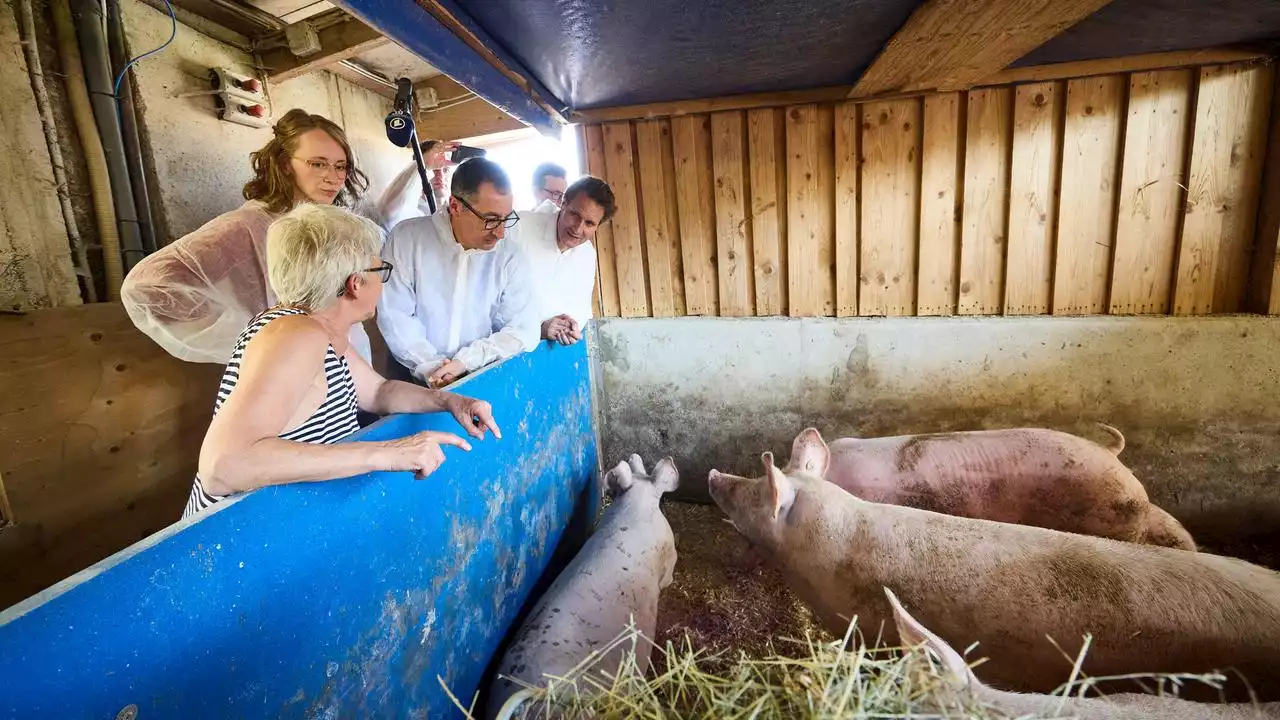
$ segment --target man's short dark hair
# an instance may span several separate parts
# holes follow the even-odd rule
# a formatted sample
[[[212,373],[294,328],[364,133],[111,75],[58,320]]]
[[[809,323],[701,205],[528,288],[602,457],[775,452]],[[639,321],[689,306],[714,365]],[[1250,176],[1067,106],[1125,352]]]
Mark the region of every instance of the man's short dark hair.
[[[451,185],[451,193],[457,195],[470,202],[474,200],[481,184],[487,182],[492,183],[498,192],[505,195],[511,193],[510,181],[504,170],[495,162],[485,158],[475,157],[466,160],[457,166],[452,176]]]
[[[553,176],[565,179],[567,178],[567,173],[564,167],[554,163],[546,162],[536,167],[533,173],[533,187],[536,191],[544,189],[544,182],[546,177]]]
[[[569,204],[577,195],[584,194],[604,209],[604,216],[602,222],[609,220],[615,213],[617,209],[615,197],[609,185],[602,179],[588,175],[583,175],[566,189],[563,200],[564,204]]]

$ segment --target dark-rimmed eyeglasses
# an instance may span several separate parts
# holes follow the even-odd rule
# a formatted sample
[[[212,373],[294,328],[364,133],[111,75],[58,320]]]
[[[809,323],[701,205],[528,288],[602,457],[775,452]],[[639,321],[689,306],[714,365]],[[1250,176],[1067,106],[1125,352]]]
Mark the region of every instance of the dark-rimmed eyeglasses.
[[[564,195],[564,191],[558,191],[545,188],[541,188],[542,192],[546,193],[551,200],[558,205],[563,202]]]
[[[481,214],[461,197],[453,193],[452,197],[484,223],[484,230],[489,231],[494,230],[501,226],[508,228],[514,227],[519,222],[519,216],[514,211],[504,217],[498,218],[486,216]]]
[[[352,274],[359,274],[367,272],[376,272],[380,274],[381,280],[385,285],[389,280],[394,266],[391,263],[384,261],[380,267],[364,269]],[[346,289],[345,285],[338,291],[337,295],[341,296],[345,294]]]

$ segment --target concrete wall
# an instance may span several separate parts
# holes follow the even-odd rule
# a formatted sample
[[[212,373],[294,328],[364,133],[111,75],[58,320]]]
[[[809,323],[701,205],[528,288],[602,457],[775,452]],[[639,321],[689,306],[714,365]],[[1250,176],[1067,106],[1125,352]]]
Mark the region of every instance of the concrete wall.
[[[0,5],[0,107],[0,176],[13,181],[0,182],[0,310],[21,310],[79,304],[80,292],[72,267],[66,231],[54,186],[50,156],[37,109],[18,29],[16,8],[3,1]],[[47,82],[57,82],[56,76],[48,76]]]
[[[1121,457],[1146,485],[1153,500],[1180,518],[1201,541],[1233,541],[1250,532],[1280,528],[1280,378],[1274,360],[1280,348],[1280,320],[1235,316],[1205,318],[925,318],[833,320],[737,319],[600,320],[595,352],[600,388],[602,460],[611,464],[631,452],[674,455],[682,472],[682,495],[705,500],[705,476],[710,467],[755,474],[760,451],[771,450],[785,460],[793,437],[807,425],[817,426],[827,438],[1023,426],[1048,426],[1099,439],[1093,420],[1119,426],[1130,443]]]
[[[218,120],[212,96],[177,97],[184,94],[209,90],[207,71],[211,66],[224,66],[243,73],[253,73],[250,55],[179,23],[177,40],[169,47],[136,66],[136,87],[155,174],[153,194],[157,194],[162,239],[175,239],[242,203],[241,189],[250,176],[249,154],[270,140],[270,129],[258,129]],[[273,119],[296,107],[326,116],[346,128],[359,166],[370,176],[372,193],[380,192],[411,156],[387,142],[382,122],[391,101],[324,71],[268,87]],[[171,26],[167,15],[136,0],[122,0],[129,47],[136,54],[158,46],[168,38]]]

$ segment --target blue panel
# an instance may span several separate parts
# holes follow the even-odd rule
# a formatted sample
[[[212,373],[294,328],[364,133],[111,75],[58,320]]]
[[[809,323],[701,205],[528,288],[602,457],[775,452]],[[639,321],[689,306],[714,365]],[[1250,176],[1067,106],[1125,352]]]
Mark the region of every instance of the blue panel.
[[[556,95],[576,109],[838,85],[852,83],[922,0],[612,0],[454,0]]]
[[[109,718],[134,703],[140,718],[256,717],[453,717],[438,675],[461,700],[469,702],[491,657],[547,563],[583,490],[593,488],[596,463],[585,342],[568,348],[546,346],[471,378],[459,390],[492,402],[505,439],[476,442],[470,455],[450,448],[444,467],[424,482],[406,473],[376,473],[342,481],[267,488],[163,531],[0,615],[0,677],[4,678],[0,717]],[[403,415],[386,419],[360,433],[364,439],[390,439],[425,429],[458,429],[447,415]]]
[[[1168,51],[1227,46],[1232,44],[1257,42],[1280,37],[1280,2],[1273,0],[1115,0],[1018,61],[1015,66],[1075,61]]]
[[[543,132],[559,138],[560,127],[547,111],[515,84],[412,0],[337,0],[337,4],[492,104]]]

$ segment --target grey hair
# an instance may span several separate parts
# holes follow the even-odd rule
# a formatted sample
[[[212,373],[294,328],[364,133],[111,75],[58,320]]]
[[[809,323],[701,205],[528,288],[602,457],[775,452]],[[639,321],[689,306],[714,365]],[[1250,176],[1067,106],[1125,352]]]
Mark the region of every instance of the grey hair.
[[[368,268],[372,258],[380,253],[383,237],[381,228],[370,220],[352,213],[338,206],[303,203],[271,223],[267,232],[267,260],[270,285],[280,303],[303,307],[315,312],[324,311],[335,304],[347,278]]]

